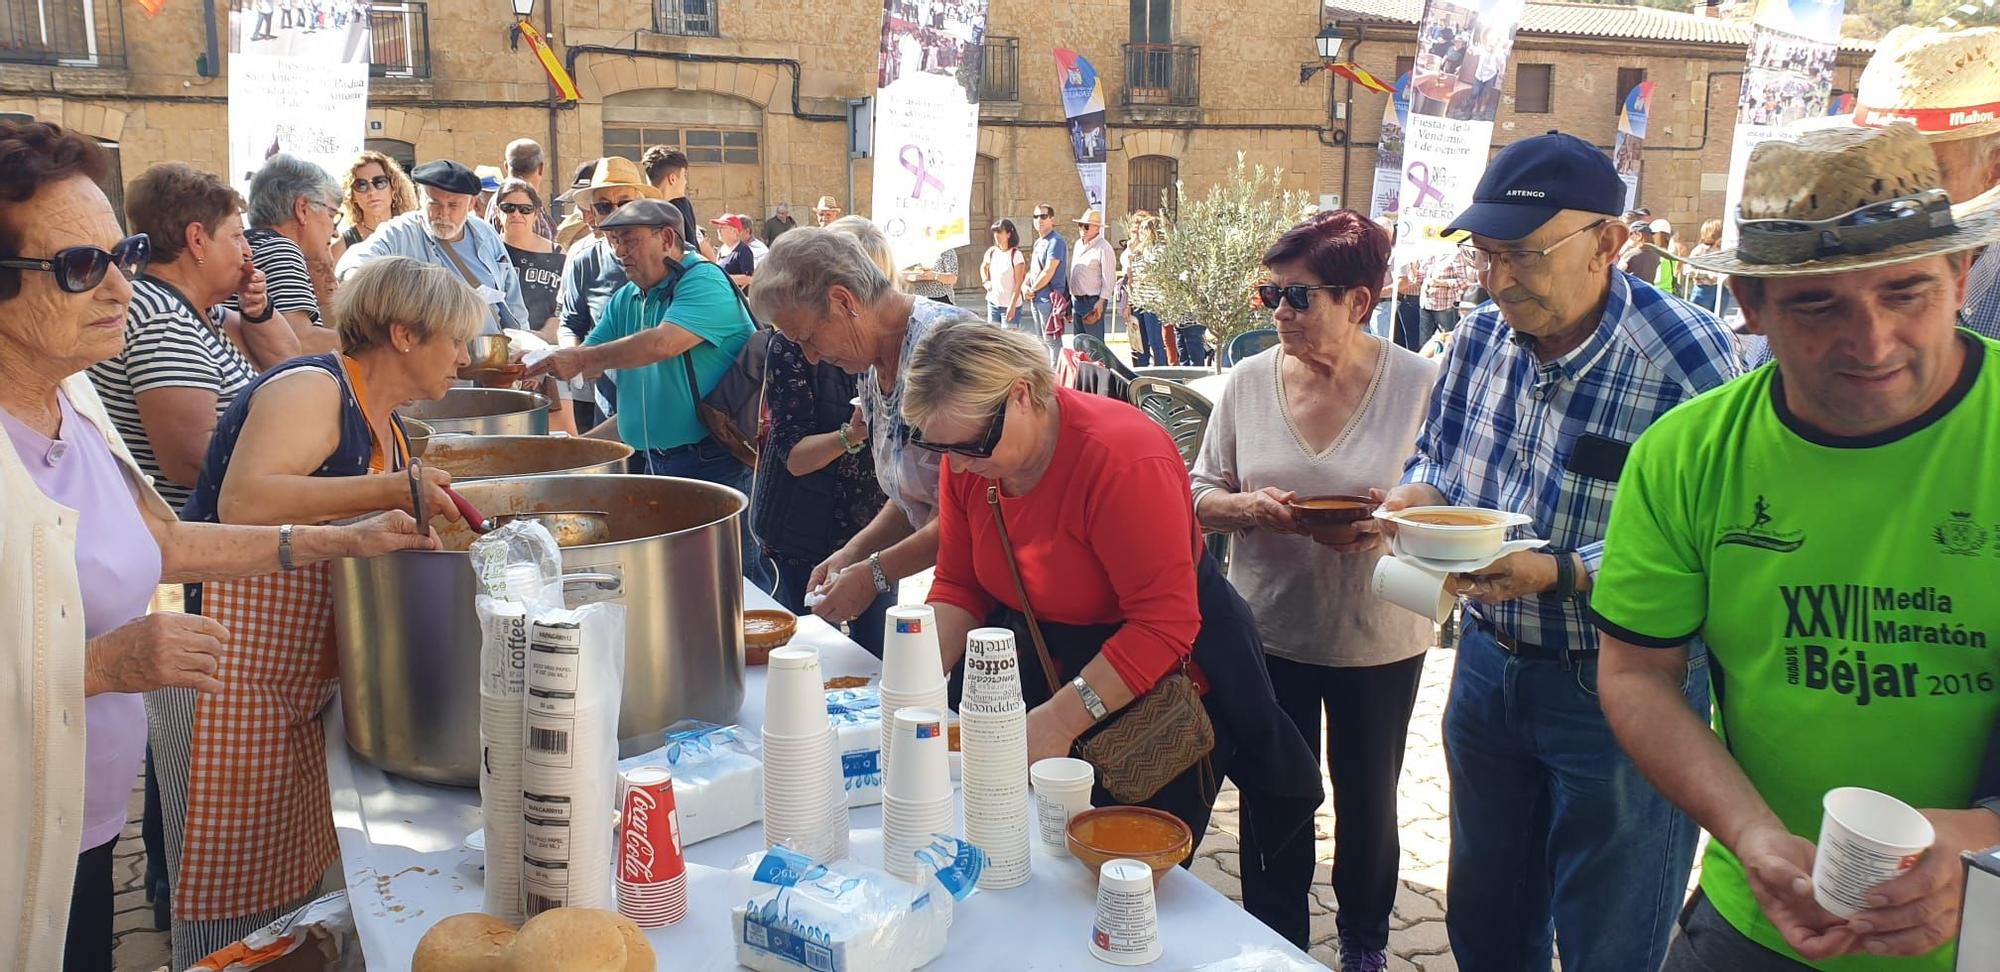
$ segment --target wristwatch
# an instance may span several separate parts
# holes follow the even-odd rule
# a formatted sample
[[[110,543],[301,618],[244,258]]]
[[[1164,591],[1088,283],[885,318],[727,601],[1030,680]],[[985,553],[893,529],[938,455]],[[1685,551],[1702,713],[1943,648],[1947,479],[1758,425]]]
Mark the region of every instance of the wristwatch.
[[[253,316],[239,310],[239,314],[244,323],[259,324],[270,321],[275,313],[274,302],[267,296],[265,306],[261,316]]]
[[[278,539],[279,537],[278,550],[279,560],[282,570],[289,571],[297,569],[293,559],[293,550],[292,545],[294,528],[294,524],[284,524],[279,527]]]
[[[878,593],[886,594],[891,592],[891,585],[881,565],[879,552],[868,555],[867,561],[875,588]]]
[[[844,421],[838,428],[838,439],[846,455],[856,455],[866,447],[866,442],[850,439],[850,423]]]
[[[1108,710],[1101,698],[1091,685],[1080,675],[1072,680],[1070,684],[1077,692],[1086,709],[1094,721],[1102,721],[1108,714]]]
[[[1555,586],[1551,593],[1554,599],[1561,601],[1572,601],[1577,597],[1576,578],[1576,561],[1573,551],[1561,549],[1547,551],[1556,559],[1557,576]]]

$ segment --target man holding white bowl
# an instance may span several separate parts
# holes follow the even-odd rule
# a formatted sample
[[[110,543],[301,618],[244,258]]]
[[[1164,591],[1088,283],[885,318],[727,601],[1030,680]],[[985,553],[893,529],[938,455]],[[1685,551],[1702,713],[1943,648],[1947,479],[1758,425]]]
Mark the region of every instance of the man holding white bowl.
[[[1676,405],[1740,374],[1731,339],[1711,315],[1617,269],[1625,191],[1609,158],[1583,140],[1553,132],[1513,143],[1492,159],[1469,207],[1447,230],[1471,234],[1460,246],[1492,299],[1458,325],[1402,484],[1384,496],[1383,512],[1450,504],[1526,515],[1515,535],[1542,538],[1548,546],[1509,554],[1452,580],[1469,599],[1444,728],[1453,820],[1446,922],[1453,950],[1464,972],[1548,967],[1555,939],[1568,972],[1627,972],[1660,966],[1699,836],[1695,825],[1656,792],[1618,746],[1596,701],[1597,638],[1585,611],[1626,451],[1645,429]],[[1681,687],[1690,714],[1707,713],[1708,685],[1698,662]]]

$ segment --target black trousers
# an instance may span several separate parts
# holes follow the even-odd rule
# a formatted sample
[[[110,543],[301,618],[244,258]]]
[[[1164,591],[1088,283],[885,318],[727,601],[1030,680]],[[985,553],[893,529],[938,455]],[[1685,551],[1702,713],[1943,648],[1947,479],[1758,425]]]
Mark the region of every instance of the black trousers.
[[[1331,882],[1339,906],[1335,923],[1343,938],[1366,950],[1385,950],[1388,942],[1390,917],[1398,886],[1400,847],[1398,836],[1397,791],[1409,724],[1420,682],[1424,655],[1376,667],[1335,667],[1300,663],[1267,654],[1266,661],[1280,709],[1298,728],[1317,759],[1323,750],[1334,792],[1336,854]],[[1313,827],[1275,848],[1262,846],[1246,826],[1242,853],[1245,908],[1296,945],[1307,941],[1309,918],[1306,900],[1316,862]],[[1257,883],[1251,880],[1261,850],[1269,862]],[[1252,888],[1279,896],[1274,900],[1252,902]]]
[[[118,841],[114,839],[82,853],[78,859],[65,944],[63,972],[113,972],[113,925],[114,903],[113,876],[113,851]]]
[[[1407,350],[1418,351],[1430,335],[1424,330],[1424,320],[1419,296],[1415,294],[1399,294],[1395,300],[1394,331],[1395,343]]]

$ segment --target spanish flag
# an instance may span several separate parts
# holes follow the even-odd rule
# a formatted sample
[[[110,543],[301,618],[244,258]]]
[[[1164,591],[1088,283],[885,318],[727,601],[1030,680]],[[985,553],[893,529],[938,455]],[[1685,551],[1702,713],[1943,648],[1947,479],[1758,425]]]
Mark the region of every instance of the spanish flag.
[[[1354,62],[1339,62],[1328,64],[1327,69],[1336,75],[1377,93],[1388,94],[1393,93],[1393,86],[1382,81]]]
[[[572,79],[548,45],[545,39],[528,20],[520,20],[517,25],[522,35],[536,54],[551,82],[560,94],[561,100],[574,102],[582,99]]]

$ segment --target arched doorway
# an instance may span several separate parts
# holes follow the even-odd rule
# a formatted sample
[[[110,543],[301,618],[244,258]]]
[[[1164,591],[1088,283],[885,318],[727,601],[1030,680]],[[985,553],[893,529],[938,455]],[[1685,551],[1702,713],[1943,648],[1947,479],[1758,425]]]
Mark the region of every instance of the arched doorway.
[[[646,89],[616,93],[605,99],[603,110],[603,151],[606,156],[622,156],[636,162],[649,146],[662,145],[681,150],[689,159],[689,197],[699,217],[705,220],[726,212],[747,214],[755,227],[769,214],[764,199],[762,164],[763,112],[753,103],[727,95],[671,89]]]
[[[364,148],[378,152],[393,160],[407,173],[413,170],[416,164],[416,148],[414,144],[400,139],[380,138],[365,139]]]

